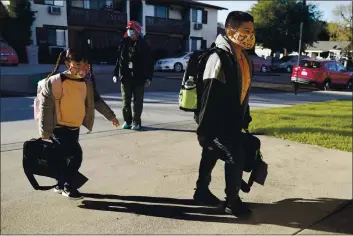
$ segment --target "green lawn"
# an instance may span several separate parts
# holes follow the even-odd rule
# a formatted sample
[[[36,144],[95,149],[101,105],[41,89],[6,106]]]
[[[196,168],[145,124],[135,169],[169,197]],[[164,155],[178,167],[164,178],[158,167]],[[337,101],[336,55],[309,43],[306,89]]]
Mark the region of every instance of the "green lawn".
[[[328,102],[316,103],[292,106],[292,107],[257,110],[252,111],[251,113],[253,120],[250,126],[250,132],[262,132],[267,135],[290,140],[302,143],[316,145],[328,148],[352,152],[352,101],[330,101]]]

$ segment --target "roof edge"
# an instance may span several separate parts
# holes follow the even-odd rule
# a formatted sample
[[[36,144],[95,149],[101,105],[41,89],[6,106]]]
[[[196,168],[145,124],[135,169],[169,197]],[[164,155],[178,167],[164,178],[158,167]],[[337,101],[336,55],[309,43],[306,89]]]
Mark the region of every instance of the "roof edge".
[[[191,7],[193,6],[197,6],[211,8],[219,10],[229,10],[226,8],[222,7],[205,3],[200,2],[195,0],[146,0],[146,4],[151,3],[169,4],[167,5],[172,4],[179,5]]]

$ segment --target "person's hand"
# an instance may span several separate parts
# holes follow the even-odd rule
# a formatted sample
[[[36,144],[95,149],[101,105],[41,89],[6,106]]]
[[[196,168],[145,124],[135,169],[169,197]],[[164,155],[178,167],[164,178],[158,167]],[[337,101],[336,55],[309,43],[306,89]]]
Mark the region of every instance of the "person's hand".
[[[145,83],[145,87],[149,87],[151,84],[151,80],[147,79]]]
[[[113,82],[116,83],[118,82],[118,80],[116,76],[113,76]]]
[[[53,143],[53,141],[49,138],[51,137],[46,136],[42,136],[39,138],[43,141]]]
[[[113,126],[118,127],[120,125],[118,119],[116,118],[115,117],[112,121]]]

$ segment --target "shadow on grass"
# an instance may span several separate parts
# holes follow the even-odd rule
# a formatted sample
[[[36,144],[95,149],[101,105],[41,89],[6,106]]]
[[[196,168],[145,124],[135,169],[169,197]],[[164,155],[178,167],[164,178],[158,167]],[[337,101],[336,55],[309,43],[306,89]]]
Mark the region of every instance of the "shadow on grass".
[[[235,223],[257,225],[268,224],[301,229],[311,226],[311,229],[328,232],[337,232],[337,228],[333,225],[321,224],[310,225],[326,216],[332,210],[343,204],[347,205],[350,200],[326,198],[311,199],[291,198],[272,203],[248,203],[250,208],[253,210],[253,214],[250,218],[240,219],[233,216],[228,216],[224,214],[222,205],[216,208],[207,207],[198,205],[191,199],[180,199],[161,197],[135,196],[105,195],[103,194],[85,193],[82,195],[87,198],[103,200],[107,199],[112,201],[84,200],[78,207],[83,209],[126,213],[172,219],[204,222],[225,223]],[[339,228],[340,233],[353,233],[353,225],[349,228]]]

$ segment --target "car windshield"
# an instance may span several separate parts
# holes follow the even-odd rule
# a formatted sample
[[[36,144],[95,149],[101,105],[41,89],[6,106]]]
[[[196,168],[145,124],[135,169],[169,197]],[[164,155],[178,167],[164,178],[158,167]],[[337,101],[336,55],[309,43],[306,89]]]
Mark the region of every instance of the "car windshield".
[[[180,58],[185,56],[189,53],[182,53],[178,54],[172,57],[175,58]]]
[[[300,60],[300,67],[309,68],[320,68],[322,64],[322,63],[315,61],[302,60],[301,62]]]

